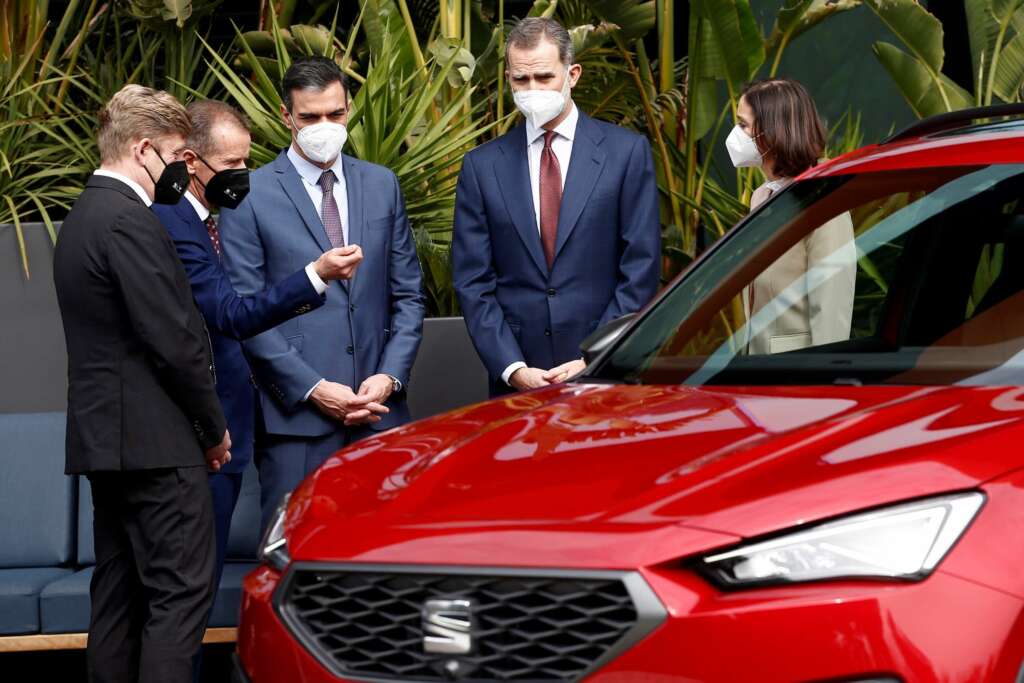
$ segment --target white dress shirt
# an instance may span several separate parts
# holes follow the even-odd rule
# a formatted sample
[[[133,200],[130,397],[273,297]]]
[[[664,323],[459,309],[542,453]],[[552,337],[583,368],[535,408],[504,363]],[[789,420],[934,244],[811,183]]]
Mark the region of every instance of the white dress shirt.
[[[322,216],[323,192],[319,184],[320,177],[325,170],[332,170],[337,178],[333,188],[333,194],[339,211],[345,243],[349,244],[349,223],[346,180],[344,174],[342,157],[340,154],[330,169],[324,169],[312,163],[305,159],[295,151],[294,146],[289,146],[287,156],[301,177],[304,186],[316,210],[318,215]]]
[[[531,187],[534,211],[538,232],[540,231],[540,166],[544,145],[544,135],[547,131],[542,128],[535,127],[529,119],[526,123],[526,133]],[[552,141],[552,149],[559,163],[563,191],[567,176],[575,134],[579,118],[578,110],[573,102],[568,116],[553,130],[556,134]]]
[[[133,180],[117,172],[103,169],[96,169],[93,174],[100,176],[109,177],[120,181],[128,185],[137,194],[147,207],[151,206],[153,201],[141,186]]]
[[[540,168],[546,130],[535,126],[528,118],[526,124],[527,149],[534,213],[538,231],[540,233]],[[573,102],[568,116],[554,129],[556,134],[551,143],[552,149],[559,163],[563,192],[566,181],[579,114],[577,107]],[[513,372],[528,366],[522,361],[515,361],[502,372],[502,380],[508,385]]]
[[[328,287],[327,283],[320,278],[315,269],[315,263],[311,262],[305,267],[305,271],[313,287],[318,294],[322,295],[327,291]],[[184,197],[188,201],[195,211],[201,222],[205,222],[212,212],[196,197],[190,191],[186,191]]]

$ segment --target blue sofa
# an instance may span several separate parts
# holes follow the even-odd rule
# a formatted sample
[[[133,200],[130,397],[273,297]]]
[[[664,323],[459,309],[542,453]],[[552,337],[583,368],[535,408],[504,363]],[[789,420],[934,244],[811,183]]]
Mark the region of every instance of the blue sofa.
[[[64,413],[38,413],[34,414],[0,414],[0,449],[4,470],[0,482],[0,649],[51,649],[56,641],[66,647],[82,646],[84,638],[74,641],[67,639],[23,638],[27,635],[50,636],[86,633],[89,621],[89,584],[95,563],[90,486],[85,477],[64,476]],[[230,629],[237,626],[242,577],[254,568],[259,525],[259,489],[254,467],[246,471],[241,497],[232,522],[228,558],[209,623],[210,629]],[[18,640],[19,648],[5,648],[3,640]]]

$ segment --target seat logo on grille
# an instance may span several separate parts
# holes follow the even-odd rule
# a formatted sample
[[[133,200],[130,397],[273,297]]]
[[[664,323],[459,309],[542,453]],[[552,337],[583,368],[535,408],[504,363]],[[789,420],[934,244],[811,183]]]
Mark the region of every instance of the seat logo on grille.
[[[470,654],[473,648],[472,631],[472,603],[468,600],[433,599],[425,601],[422,612],[422,625],[424,633],[423,645],[425,653],[442,654]]]

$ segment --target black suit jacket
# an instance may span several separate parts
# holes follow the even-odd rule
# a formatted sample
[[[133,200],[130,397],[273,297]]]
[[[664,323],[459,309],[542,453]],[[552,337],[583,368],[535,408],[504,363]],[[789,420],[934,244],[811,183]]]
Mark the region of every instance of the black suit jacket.
[[[54,278],[64,326],[68,355],[67,473],[77,473],[204,465],[204,450],[219,444],[225,431],[225,420],[215,390],[211,349],[202,318],[195,305],[185,272],[169,237],[159,221],[130,187],[114,178],[93,175],[60,229],[55,251]]]

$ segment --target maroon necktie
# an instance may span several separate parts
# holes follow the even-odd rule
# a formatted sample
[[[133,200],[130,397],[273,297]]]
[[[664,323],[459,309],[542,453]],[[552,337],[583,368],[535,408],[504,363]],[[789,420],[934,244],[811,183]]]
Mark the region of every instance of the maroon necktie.
[[[562,196],[562,181],[559,163],[551,145],[556,132],[552,131],[546,131],[544,137],[544,147],[541,155],[540,166],[540,228],[541,238],[547,263],[550,271],[555,258],[560,205]]]
[[[341,247],[346,245],[338,206],[333,193],[333,188],[336,178],[333,170],[328,169],[321,174],[319,184],[323,192],[321,216],[325,231],[333,247]]]
[[[215,252],[219,258],[221,255],[221,245],[216,220],[211,213],[205,221],[206,228]]]

